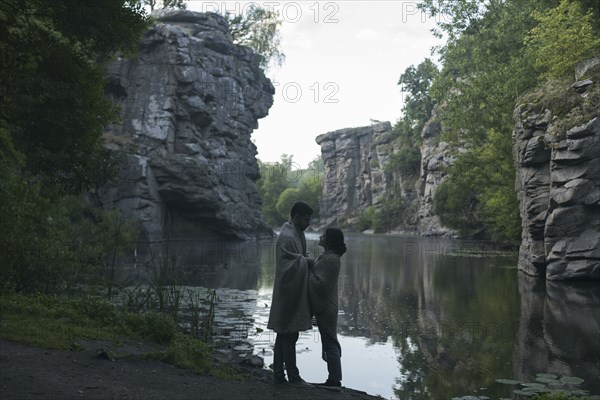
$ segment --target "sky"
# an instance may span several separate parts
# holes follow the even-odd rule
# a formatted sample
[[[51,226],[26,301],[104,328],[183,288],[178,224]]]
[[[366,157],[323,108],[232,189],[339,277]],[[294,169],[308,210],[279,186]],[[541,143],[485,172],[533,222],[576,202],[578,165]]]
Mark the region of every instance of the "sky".
[[[267,72],[275,87],[274,103],[267,116],[259,121],[259,127],[251,134],[258,151],[258,158],[264,162],[277,162],[283,154],[293,155],[293,168],[306,168],[309,162],[320,156],[320,146],[314,141],[318,135],[340,129],[370,125],[372,120],[389,121],[393,124],[400,118],[404,95],[397,83],[401,74],[410,66],[419,64],[428,57],[437,60],[431,53],[432,46],[443,44],[430,33],[437,21],[418,10],[416,1],[378,1],[360,0],[326,1],[278,1],[234,2],[189,0],[186,7],[192,11],[244,13],[250,3],[278,11],[283,21],[281,28],[281,48],[286,57],[282,67],[271,67]]]

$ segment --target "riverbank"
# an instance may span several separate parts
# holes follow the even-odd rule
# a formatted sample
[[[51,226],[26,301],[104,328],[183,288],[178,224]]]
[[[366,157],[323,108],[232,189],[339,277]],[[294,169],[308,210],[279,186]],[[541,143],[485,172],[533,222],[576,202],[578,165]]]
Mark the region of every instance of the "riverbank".
[[[36,400],[59,399],[87,399],[92,400],[117,399],[174,399],[178,400],[193,399],[227,400],[241,398],[250,400],[272,398],[288,400],[309,398],[320,400],[338,399],[343,400],[372,400],[380,398],[350,389],[338,393],[316,388],[299,388],[288,385],[275,385],[271,383],[271,373],[263,369],[239,368],[240,379],[233,380],[198,374],[157,360],[144,358],[143,353],[135,356],[113,358],[109,356],[110,351],[98,351],[99,342],[89,342],[89,347],[79,351],[51,350],[2,340],[0,344],[0,399],[29,399]]]
[[[235,352],[216,349],[204,342],[179,332],[175,323],[166,315],[154,312],[138,314],[125,311],[97,298],[89,297],[72,299],[58,296],[6,294],[0,297],[0,398],[5,399],[196,399],[229,399],[233,398],[260,399],[274,397],[285,399],[311,398],[316,399],[341,399],[369,400],[377,398],[348,388],[340,394],[317,388],[302,389],[287,385],[272,385],[272,372],[236,356]]]

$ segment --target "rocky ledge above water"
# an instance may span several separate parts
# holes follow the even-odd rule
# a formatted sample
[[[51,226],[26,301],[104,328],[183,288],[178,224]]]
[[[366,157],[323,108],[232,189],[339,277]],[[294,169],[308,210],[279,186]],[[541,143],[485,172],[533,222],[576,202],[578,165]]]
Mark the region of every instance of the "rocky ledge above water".
[[[233,44],[225,18],[213,13],[200,13],[182,10],[163,11],[153,14],[156,21],[142,38],[138,54],[129,59],[121,58],[108,66],[106,94],[121,107],[121,123],[112,126],[105,133],[107,146],[119,155],[121,166],[117,181],[96,190],[91,196],[99,205],[109,208],[116,207],[140,223],[144,238],[152,241],[183,237],[200,239],[237,238],[245,239],[271,235],[271,230],[263,220],[259,196],[255,182],[259,177],[255,146],[250,139],[251,132],[258,126],[257,120],[266,116],[273,102],[274,86],[259,67],[259,57],[249,48]]]
[[[523,230],[519,259],[519,269],[529,275],[544,276],[550,280],[587,279],[600,279],[600,58],[593,62],[587,62],[585,68],[578,68],[579,81],[563,87],[554,82],[536,92],[525,97],[515,112],[514,150],[517,167],[517,181]]]

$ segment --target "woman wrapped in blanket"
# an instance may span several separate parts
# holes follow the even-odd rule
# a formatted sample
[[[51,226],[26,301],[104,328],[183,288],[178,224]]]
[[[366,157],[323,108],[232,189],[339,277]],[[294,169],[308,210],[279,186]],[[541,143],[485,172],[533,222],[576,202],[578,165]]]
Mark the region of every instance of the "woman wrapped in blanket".
[[[316,385],[331,390],[341,390],[342,373],[341,368],[341,347],[337,337],[338,297],[338,279],[341,265],[340,258],[346,251],[342,230],[335,228],[328,228],[320,237],[319,245],[323,247],[325,251],[318,257],[313,267],[309,269],[308,287],[311,310],[316,319],[322,343],[322,359],[326,361],[329,375],[326,383]]]

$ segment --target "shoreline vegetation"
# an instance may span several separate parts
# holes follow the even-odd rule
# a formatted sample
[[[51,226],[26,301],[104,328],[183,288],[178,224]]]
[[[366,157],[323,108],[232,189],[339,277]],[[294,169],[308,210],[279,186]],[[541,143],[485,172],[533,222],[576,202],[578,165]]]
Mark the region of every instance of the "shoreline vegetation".
[[[1,323],[1,339],[48,349],[80,351],[84,350],[86,342],[103,342],[107,348],[122,348],[122,352],[106,351],[104,356],[113,361],[120,358],[137,357],[162,361],[201,374],[207,374],[224,379],[241,380],[242,376],[227,364],[214,359],[210,342],[182,333],[173,317],[163,312],[147,311],[142,313],[132,312],[112,304],[102,298],[88,295],[78,298],[71,298],[55,295],[43,295],[4,294],[0,299]]]
[[[0,343],[2,350],[1,362],[3,371],[12,370],[1,375],[0,395],[36,398],[72,391],[79,387],[86,387],[78,392],[80,398],[84,391],[88,399],[88,389],[98,389],[91,380],[110,382],[108,392],[90,395],[89,399],[118,395],[123,385],[134,388],[130,398],[146,398],[148,390],[157,395],[154,382],[148,382],[149,376],[139,376],[142,370],[156,375],[161,384],[159,398],[196,398],[201,393],[209,399],[226,399],[243,394],[246,399],[258,399],[270,394],[283,399],[294,399],[308,395],[315,399],[329,399],[328,390],[295,388],[288,385],[273,385],[271,372],[245,359],[221,352],[208,340],[195,337],[183,331],[170,314],[154,311],[132,312],[101,297],[89,295],[70,297],[60,295],[3,293],[0,297]],[[344,393],[337,397],[341,399],[374,399],[379,398],[346,387]],[[122,371],[122,381],[113,382],[111,376],[116,368]],[[14,381],[27,378],[29,383],[23,386]]]

